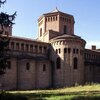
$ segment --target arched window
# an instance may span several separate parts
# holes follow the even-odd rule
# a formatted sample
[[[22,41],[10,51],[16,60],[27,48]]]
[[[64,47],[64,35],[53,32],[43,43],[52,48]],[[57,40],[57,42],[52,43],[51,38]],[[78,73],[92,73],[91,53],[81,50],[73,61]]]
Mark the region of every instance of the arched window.
[[[57,49],[59,50],[59,53],[61,53],[61,49]]]
[[[28,61],[26,64],[26,69],[29,70],[30,68],[30,63]]]
[[[79,50],[77,48],[76,51],[77,55],[79,52]]]
[[[16,50],[19,50],[19,43],[16,43]]]
[[[71,51],[70,47],[69,49],[68,47],[68,53],[72,52]]]
[[[52,22],[52,18],[51,16],[51,20]]]
[[[56,68],[59,69],[61,68],[61,60],[59,56],[56,61]]]
[[[26,45],[26,51],[30,50],[29,49],[29,45],[27,43]]]
[[[21,50],[24,51],[24,44],[22,42],[21,46]]]
[[[76,51],[74,47],[73,52],[75,55],[75,51]]]
[[[40,28],[40,38],[42,35],[42,28]]]
[[[48,21],[49,23],[50,19],[48,16]]]
[[[38,47],[39,46],[35,45],[34,50],[35,53],[39,52],[38,51]]]
[[[67,27],[68,26],[64,25],[64,29],[63,30],[65,35],[67,32]]]
[[[33,45],[30,45],[30,52],[33,52]]]
[[[39,46],[39,53],[42,53],[42,46]]]
[[[57,21],[57,17],[56,15],[56,19]]]
[[[47,49],[48,48],[44,47],[44,53],[46,53]]]
[[[64,53],[67,53],[67,48],[64,48]]]
[[[73,65],[74,69],[78,69],[78,59],[75,57],[73,60]]]
[[[43,71],[46,71],[46,64],[43,64]]]
[[[55,21],[55,17],[53,15],[53,21]]]

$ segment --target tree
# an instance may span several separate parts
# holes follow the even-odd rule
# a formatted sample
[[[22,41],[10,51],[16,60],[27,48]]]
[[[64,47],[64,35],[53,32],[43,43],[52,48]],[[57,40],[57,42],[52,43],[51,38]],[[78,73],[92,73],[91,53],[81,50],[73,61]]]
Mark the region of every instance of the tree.
[[[0,75],[4,74],[6,69],[8,66],[7,59],[8,61],[9,57],[7,53],[9,50],[9,45],[10,39],[8,35],[6,35],[5,37],[4,32],[5,27],[11,27],[14,23],[13,22],[15,18],[16,14],[16,11],[14,14],[10,15],[6,13],[1,12],[0,15],[0,29],[1,27],[0,34]],[[5,1],[7,0],[4,1],[0,0],[0,7],[7,2]]]

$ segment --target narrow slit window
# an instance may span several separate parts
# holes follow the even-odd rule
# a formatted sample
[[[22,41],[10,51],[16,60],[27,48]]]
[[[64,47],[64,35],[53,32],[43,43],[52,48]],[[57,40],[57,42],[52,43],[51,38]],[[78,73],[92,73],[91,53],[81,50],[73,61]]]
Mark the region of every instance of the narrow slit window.
[[[28,63],[30,62],[26,63],[26,70],[30,70],[30,63]]]
[[[64,48],[64,53],[67,53],[67,48]]]
[[[73,59],[73,63],[74,69],[78,69],[78,59],[76,57]]]
[[[59,69],[61,68],[61,60],[59,56],[56,61],[56,68]]]
[[[40,38],[42,35],[42,28],[40,28]]]
[[[46,71],[46,64],[43,64],[43,71]]]

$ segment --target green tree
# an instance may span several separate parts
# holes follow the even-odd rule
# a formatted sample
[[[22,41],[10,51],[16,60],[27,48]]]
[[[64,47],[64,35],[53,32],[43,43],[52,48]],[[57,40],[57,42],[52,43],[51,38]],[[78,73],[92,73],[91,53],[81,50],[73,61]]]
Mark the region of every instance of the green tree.
[[[1,27],[0,34],[0,75],[1,75],[5,73],[6,69],[8,66],[7,60],[9,59],[8,50],[9,52],[9,45],[10,39],[8,35],[4,35],[5,30],[4,32],[5,27],[9,27],[13,25],[14,23],[13,22],[15,18],[16,14],[16,11],[14,14],[10,15],[6,13],[2,12],[0,14],[0,29]],[[7,2],[5,1],[7,0],[4,1],[0,0],[0,7]]]

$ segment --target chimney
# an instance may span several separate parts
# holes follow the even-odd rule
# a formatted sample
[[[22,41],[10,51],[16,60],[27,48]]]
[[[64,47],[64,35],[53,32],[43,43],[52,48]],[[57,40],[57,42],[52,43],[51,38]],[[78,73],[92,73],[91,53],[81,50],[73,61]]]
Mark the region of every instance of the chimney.
[[[96,46],[94,45],[92,45],[91,49],[94,50],[96,50]]]

